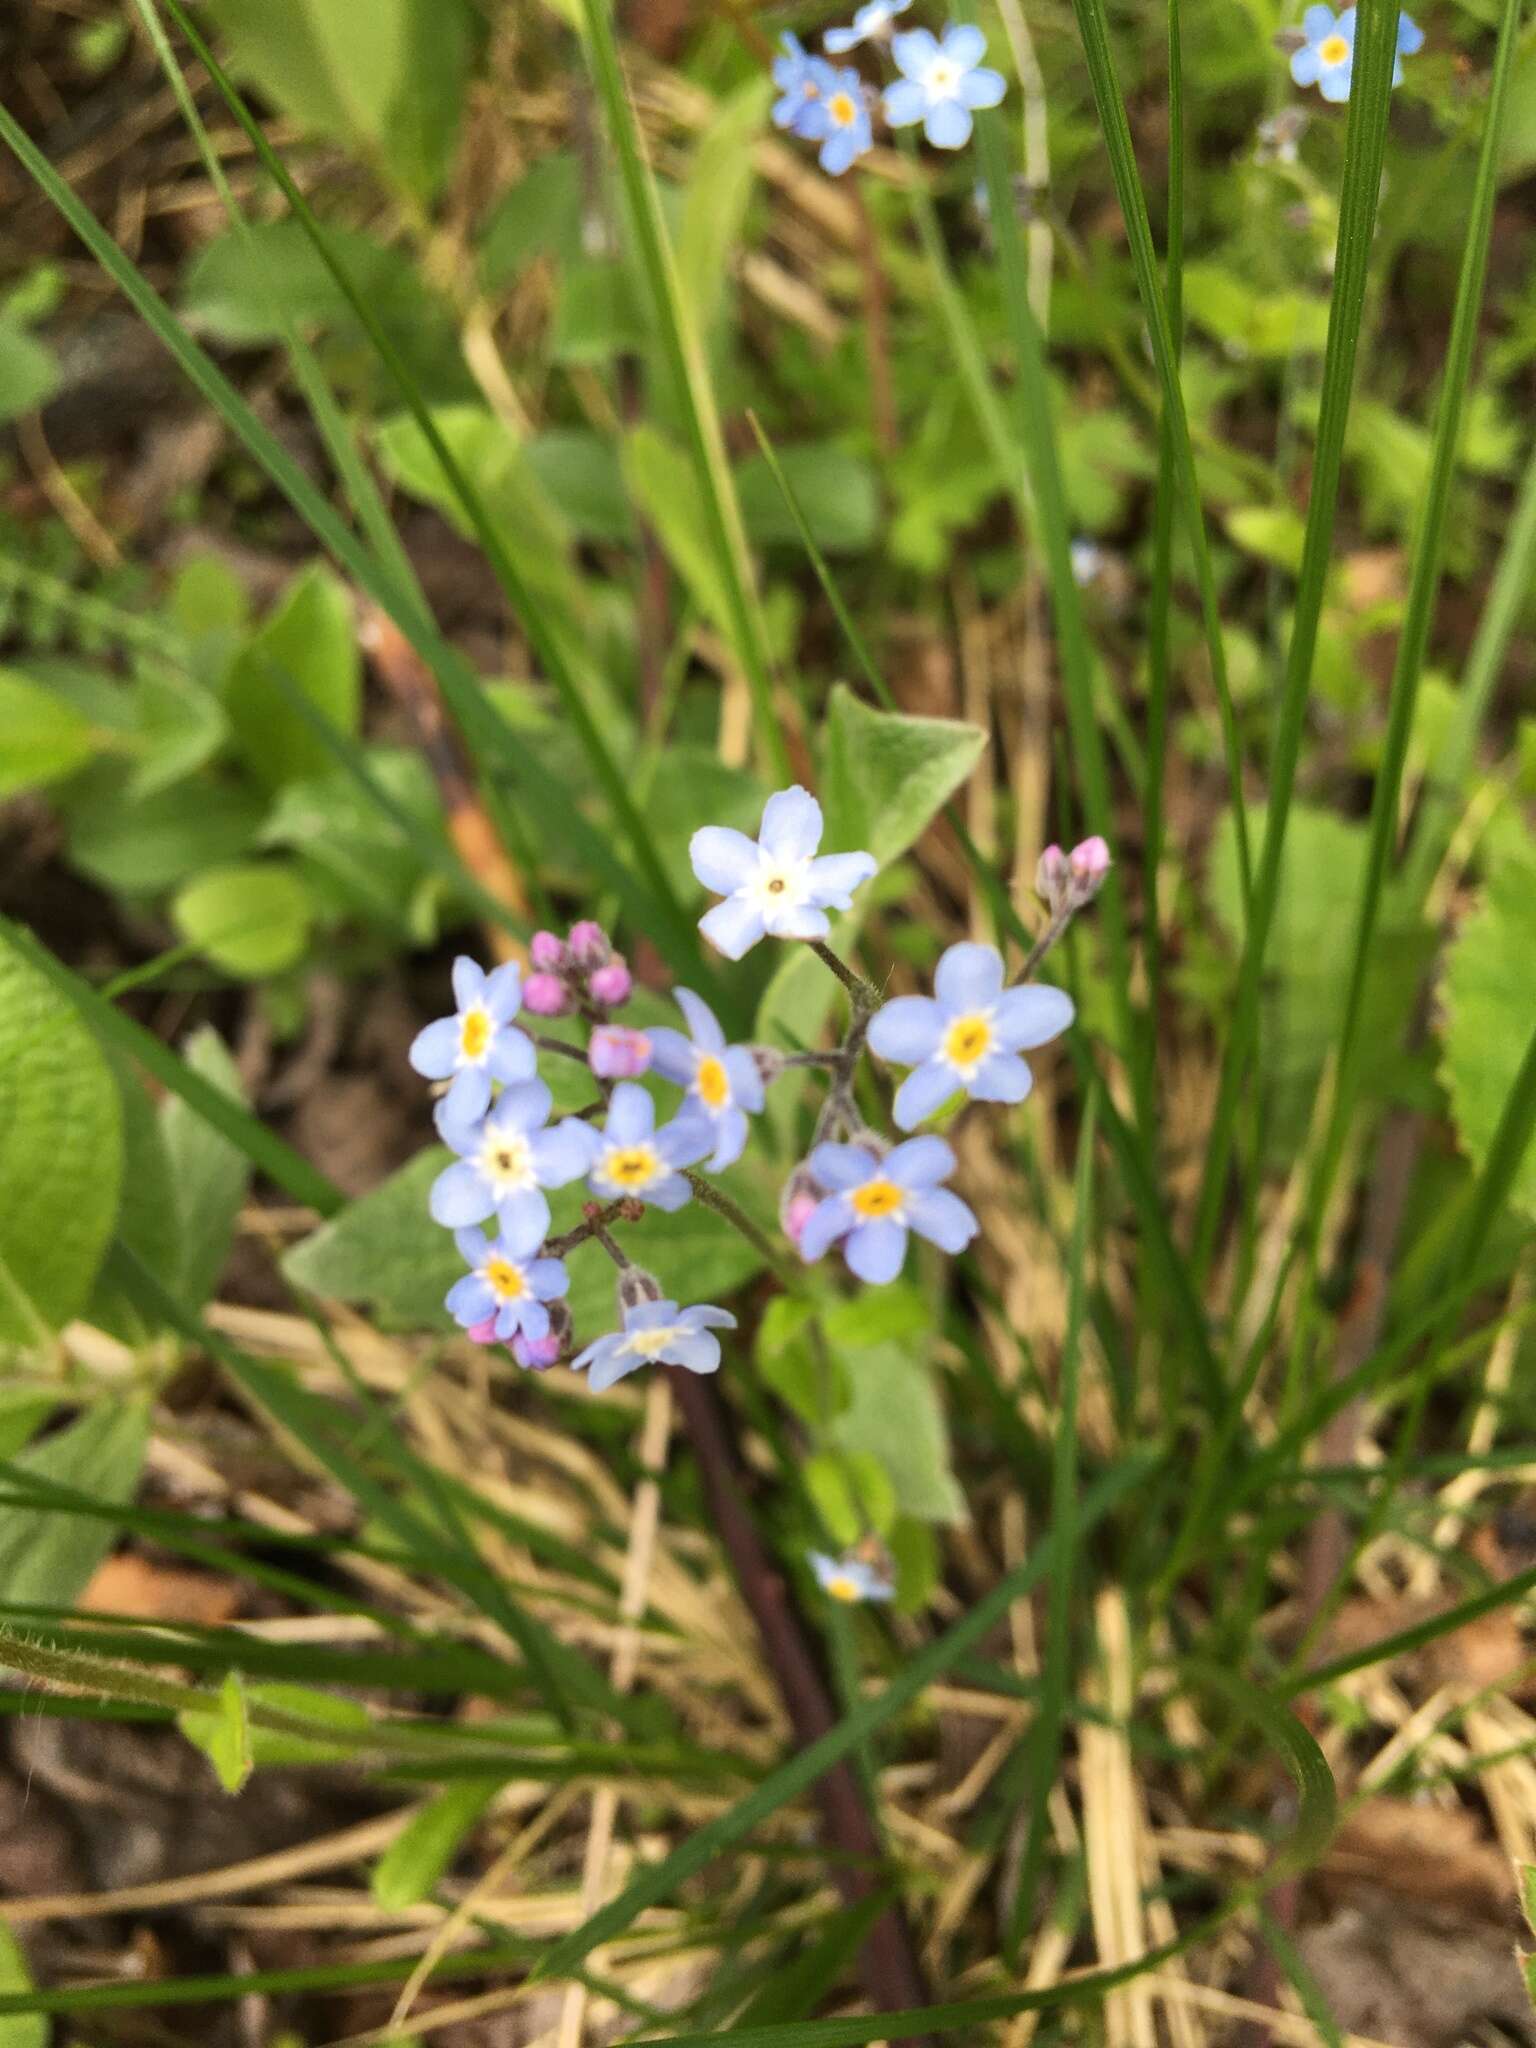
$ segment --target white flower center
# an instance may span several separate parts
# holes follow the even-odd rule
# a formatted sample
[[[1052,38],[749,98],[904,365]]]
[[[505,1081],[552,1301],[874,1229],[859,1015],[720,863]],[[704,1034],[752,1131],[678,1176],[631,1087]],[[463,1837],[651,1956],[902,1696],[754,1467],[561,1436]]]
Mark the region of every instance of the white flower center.
[[[620,1347],[621,1352],[636,1356],[648,1362],[655,1362],[674,1347],[678,1340],[690,1334],[683,1325],[639,1329],[629,1333]]]
[[[956,1017],[947,1026],[942,1045],[942,1058],[959,1074],[970,1076],[992,1048],[995,1034],[990,1009]]]
[[[922,82],[925,91],[932,100],[954,97],[958,91],[961,78],[961,69],[951,58],[941,55],[934,58],[926,68]]]
[[[748,884],[744,893],[760,912],[771,929],[774,918],[802,907],[809,893],[809,859],[776,860],[764,853],[757,873]]]
[[[499,1132],[492,1129],[485,1134],[478,1161],[480,1171],[500,1198],[508,1193],[530,1189],[535,1185],[532,1148],[527,1138],[521,1134]]]

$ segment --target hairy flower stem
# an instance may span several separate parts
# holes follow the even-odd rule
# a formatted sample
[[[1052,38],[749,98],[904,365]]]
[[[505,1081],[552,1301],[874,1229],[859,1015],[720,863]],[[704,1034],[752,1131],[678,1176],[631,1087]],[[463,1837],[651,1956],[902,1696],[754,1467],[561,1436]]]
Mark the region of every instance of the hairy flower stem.
[[[856,1013],[861,1009],[871,1011],[879,1006],[880,996],[878,990],[843,961],[822,940],[810,940],[810,947],[848,992]]]
[[[622,1220],[631,1221],[638,1220],[644,1209],[631,1198],[623,1198],[587,1215],[581,1223],[559,1236],[546,1239],[542,1249],[546,1256],[561,1257],[578,1246],[589,1241],[597,1241],[622,1266],[630,1263],[608,1234],[607,1227],[612,1222]]]
[[[1019,977],[1020,981],[1029,981],[1046,956],[1063,936],[1074,920],[1080,905],[1069,902],[1055,913],[1034,943],[1024,961]]]
[[[799,1284],[798,1277],[786,1263],[771,1239],[739,1206],[731,1197],[715,1187],[693,1168],[683,1168],[683,1173],[698,1200],[719,1215],[759,1253],[788,1290],[795,1291]]]

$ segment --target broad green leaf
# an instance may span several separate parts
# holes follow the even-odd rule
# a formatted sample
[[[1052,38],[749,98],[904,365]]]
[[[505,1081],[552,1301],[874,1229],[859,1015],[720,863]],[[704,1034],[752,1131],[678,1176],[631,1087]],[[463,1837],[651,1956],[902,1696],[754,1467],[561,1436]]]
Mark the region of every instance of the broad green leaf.
[[[581,537],[626,544],[636,539],[635,517],[624,482],[618,449],[611,439],[578,429],[562,428],[542,432],[525,443],[524,454],[528,467],[557,511]]]
[[[285,220],[249,224],[243,232],[230,231],[202,247],[187,266],[182,279],[181,309],[190,327],[234,346],[282,342],[290,324],[303,332],[356,329],[355,314],[299,221]],[[409,258],[359,232],[331,227],[328,231],[335,253],[368,299],[384,326],[392,332],[442,315]]]
[[[311,895],[294,869],[275,862],[244,863],[211,870],[179,891],[173,906],[173,917],[184,938],[230,975],[252,979],[277,974],[296,964],[304,953],[314,909]]]
[[[249,847],[263,809],[246,782],[222,778],[207,780],[192,803],[184,790],[165,788],[148,797],[134,797],[129,778],[116,766],[98,762],[69,784],[58,799],[68,821],[68,853],[72,864],[103,887],[131,896],[155,894],[212,865],[234,859]]]
[[[218,1692],[216,1706],[208,1711],[185,1710],[176,1717],[182,1733],[207,1756],[222,1787],[229,1794],[239,1793],[251,1775],[254,1763],[251,1727],[245,1690],[238,1671],[228,1671]]]
[[[87,1298],[116,1216],[123,1163],[122,1113],[115,1082],[101,1051],[74,1009],[39,971],[8,949],[0,956],[0,1337],[24,1342],[71,1319]]]
[[[0,2017],[0,2048],[48,2048],[51,2024],[44,2014],[13,2013]],[[0,1994],[28,1993],[35,1989],[20,1945],[8,1928],[0,1923]]]
[[[353,0],[210,0],[210,10],[226,35],[237,70],[303,128],[327,140],[345,143],[367,156],[377,170],[420,197],[430,197],[443,180],[455,141],[475,39],[474,16],[460,0]]]
[[[124,1163],[119,1204],[113,1230],[114,1239],[129,1247],[166,1285],[174,1287],[180,1275],[181,1237],[176,1187],[159,1120],[138,1075],[121,1055],[114,1052],[108,1058],[118,1085],[124,1143]],[[85,1311],[87,1319],[132,1345],[149,1334],[140,1311],[116,1284],[110,1271],[100,1277]]]
[[[361,670],[352,605],[341,583],[325,568],[316,564],[293,580],[281,602],[235,662],[225,689],[225,706],[237,742],[256,777],[270,789],[298,779],[334,774],[335,758],[291,699],[296,689],[323,720],[348,737],[357,733],[361,698]]]
[[[644,312],[637,300],[629,270],[616,258],[581,255],[562,267],[561,285],[549,342],[551,357],[561,365],[599,367],[617,356],[640,353],[647,347],[648,335]]]
[[[1516,1077],[1536,1012],[1536,845],[1527,837],[1524,847],[1504,853],[1490,873],[1481,905],[1467,920],[1450,949],[1443,987],[1446,1020],[1441,1068],[1462,1146],[1481,1170]],[[1531,1146],[1516,1177],[1511,1199],[1526,1215],[1536,1215],[1536,1145]]]
[[[8,1505],[0,1509],[0,1580],[8,1602],[71,1608],[117,1539],[117,1529],[107,1520]],[[103,1503],[128,1503],[137,1487],[148,1437],[149,1407],[142,1399],[102,1400],[73,1423],[22,1451],[13,1462],[16,1470],[67,1487]]]
[[[1299,570],[1304,541],[1304,523],[1290,506],[1251,505],[1234,508],[1226,514],[1225,523],[1232,539],[1244,551],[1294,574]]]
[[[214,1291],[230,1250],[237,1218],[249,1185],[250,1165],[244,1154],[178,1097],[167,1094],[160,1111],[161,1135],[171,1167],[180,1245],[180,1285],[173,1289],[192,1310],[199,1312]],[[203,1026],[191,1035],[181,1050],[188,1065],[202,1078],[243,1108],[244,1094],[235,1064],[223,1041],[211,1026]]]
[[[823,767],[827,835],[823,851],[868,850],[883,868],[910,847],[968,775],[986,745],[986,735],[977,727],[951,720],[893,714],[868,705],[843,684],[831,693]]]
[[[773,89],[767,75],[753,75],[723,101],[696,146],[688,178],[676,246],[678,281],[699,333],[707,336],[720,314],[731,273],[732,251],[738,246],[754,177],[753,162]]]
[[[421,853],[405,840],[397,823],[348,774],[333,774],[322,779],[288,784],[278,795],[259,836],[263,846],[287,849],[306,858],[312,881],[323,877],[339,906],[429,943],[436,933],[436,909],[445,894],[458,899],[428,867]],[[362,755],[373,781],[445,849],[447,845],[437,788],[420,753],[369,746]]]
[[[431,1183],[452,1158],[442,1147],[431,1147],[366,1195],[346,1206],[338,1215],[284,1255],[283,1271],[294,1284],[326,1298],[369,1307],[387,1327],[447,1329],[451,1324],[442,1306],[445,1293],[465,1270],[450,1234],[431,1222],[426,1204]]]
[[[0,1460],[12,1459],[34,1435],[51,1414],[57,1403],[53,1396],[26,1393],[0,1383]]]
[[[1300,352],[1320,353],[1327,338],[1328,299],[1291,292],[1267,294],[1255,290],[1253,281],[1214,264],[1195,262],[1183,265],[1184,302],[1190,320],[1214,336],[1234,355],[1281,359]]]
[[[57,386],[59,379],[58,365],[52,351],[46,344],[29,333],[14,319],[0,318],[0,425],[44,405]]]
[[[817,1345],[809,1326],[816,1312],[812,1302],[780,1294],[768,1303],[758,1325],[754,1356],[761,1379],[804,1421],[816,1428],[841,1411],[848,1401],[847,1377],[830,1342]]]
[[[498,1788],[498,1782],[470,1779],[451,1784],[420,1808],[375,1865],[370,1881],[374,1900],[387,1911],[397,1911],[416,1904],[429,1897],[450,1868],[466,1836],[482,1816]]]
[[[879,494],[873,470],[865,460],[831,441],[775,448],[780,465],[803,510],[815,543],[828,554],[863,551],[873,545],[880,524]],[[741,466],[736,479],[742,517],[750,539],[762,545],[800,546],[800,535],[792,514],[766,460],[756,455]]]
[[[244,634],[251,624],[249,595],[244,584],[224,560],[213,554],[198,554],[186,559],[177,573],[169,594],[169,611],[182,631],[196,640],[218,632]]]
[[[851,1391],[850,1405],[831,1427],[832,1438],[847,1451],[868,1454],[880,1464],[890,1479],[901,1515],[920,1521],[950,1523],[966,1520],[967,1508],[951,1468],[946,1423],[930,1368],[921,1353],[894,1342],[885,1342],[868,1349],[840,1354]]]
[[[1515,1865],[1521,1904],[1528,1927],[1536,1933],[1536,1865],[1522,1864]]]
[[[917,1613],[927,1606],[938,1586],[940,1577],[939,1547],[932,1524],[901,1515],[886,1539],[896,1566],[896,1607],[901,1613]]]
[[[818,1453],[807,1461],[803,1474],[806,1488],[828,1533],[839,1546],[848,1547],[870,1532],[885,1535],[895,1524],[898,1503],[893,1481],[878,1457],[866,1450],[844,1450]]]
[[[534,257],[545,254],[559,255],[580,250],[583,174],[581,158],[573,151],[559,151],[540,157],[523,177],[507,191],[493,211],[480,242],[480,262],[485,283],[492,291],[513,281]]]
[[[10,670],[0,670],[0,802],[24,789],[43,786],[80,768],[94,753],[98,739],[88,720],[60,696]]]

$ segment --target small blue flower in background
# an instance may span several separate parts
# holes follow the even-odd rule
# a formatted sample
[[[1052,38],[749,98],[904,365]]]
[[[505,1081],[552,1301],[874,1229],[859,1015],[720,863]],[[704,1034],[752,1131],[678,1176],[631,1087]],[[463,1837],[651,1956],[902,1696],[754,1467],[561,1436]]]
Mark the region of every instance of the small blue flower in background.
[[[906,11],[912,0],[868,0],[856,10],[851,27],[834,27],[826,31],[822,44],[830,54],[843,55],[865,42],[881,39],[889,29],[894,17]]]
[[[444,1115],[459,1120],[481,1117],[490,1103],[493,1081],[508,1083],[533,1078],[538,1063],[533,1042],[510,1023],[521,1007],[521,972],[516,963],[505,964],[488,975],[466,955],[458,957],[451,972],[457,1013],[428,1025],[415,1038],[407,1055],[414,1071],[431,1080],[452,1080],[441,1108]]]
[[[472,1271],[450,1289],[444,1304],[462,1328],[468,1329],[494,1318],[494,1337],[503,1342],[519,1333],[535,1341],[549,1334],[550,1318],[545,1303],[567,1293],[567,1271],[561,1259],[535,1256],[545,1233],[543,1227],[502,1217],[494,1240],[478,1229],[461,1229],[455,1233],[455,1244]]]
[[[874,145],[870,114],[859,73],[850,67],[834,70],[822,84],[819,96],[812,99],[796,131],[809,140],[822,143],[817,157],[823,171],[838,177]]]
[[[801,1255],[808,1262],[818,1259],[835,1243],[842,1239],[844,1260],[857,1277],[875,1285],[894,1280],[903,1263],[911,1230],[952,1254],[963,1250],[980,1228],[970,1207],[939,1184],[955,1170],[955,1155],[945,1140],[927,1135],[900,1143],[883,1157],[862,1145],[826,1143],[815,1148],[807,1163],[818,1184],[830,1191],[805,1222],[798,1238]]]
[[[598,1338],[573,1360],[573,1370],[589,1369],[589,1388],[599,1393],[643,1365],[657,1363],[676,1365],[698,1374],[711,1374],[720,1367],[720,1343],[713,1330],[736,1328],[736,1317],[722,1309],[708,1304],[680,1309],[675,1300],[645,1301],[625,1310],[624,1331]]]
[[[460,1120],[446,1114],[439,1119],[440,1134],[459,1156],[459,1162],[446,1168],[433,1184],[429,1201],[430,1214],[439,1224],[455,1229],[480,1222],[497,1212],[542,1235],[549,1229],[549,1206],[542,1189],[563,1187],[590,1171],[598,1140],[589,1126],[574,1118],[547,1129],[553,1097],[541,1079],[509,1084],[485,1118]]]
[[[844,1604],[890,1601],[895,1588],[867,1562],[851,1555],[837,1560],[823,1553],[813,1551],[808,1553],[808,1560],[819,1585],[832,1598]]]
[[[914,1068],[897,1092],[892,1114],[901,1129],[912,1129],[958,1090],[977,1100],[1017,1103],[1032,1089],[1031,1071],[1019,1054],[1049,1042],[1069,1026],[1075,1013],[1072,999],[1062,990],[1041,984],[1003,990],[1003,959],[994,947],[964,941],[945,950],[935,972],[935,998],[901,996],[886,1004],[870,1022],[869,1045],[880,1057]]]
[[[733,828],[711,826],[695,831],[690,843],[690,861],[698,881],[725,898],[701,918],[699,928],[724,957],[737,961],[765,935],[795,939],[824,939],[830,930],[827,908],[850,909],[852,890],[874,875],[878,864],[867,851],[817,857],[824,827],[820,805],[799,785],[772,795],[765,806],[757,842]]]
[[[595,1145],[588,1183],[594,1193],[609,1201],[632,1196],[666,1211],[680,1209],[690,1198],[691,1188],[679,1169],[697,1163],[714,1148],[716,1133],[710,1123],[697,1113],[686,1111],[656,1131],[654,1103],[646,1090],[634,1082],[620,1082],[614,1089],[605,1126]]]
[[[902,77],[884,90],[884,117],[894,129],[922,122],[927,140],[938,148],[957,149],[965,145],[973,132],[972,110],[998,105],[1005,93],[1005,81],[999,72],[981,66],[987,47],[982,30],[971,23],[947,27],[941,42],[926,28],[895,35],[891,54]]]
[[[691,1106],[708,1119],[715,1135],[715,1150],[708,1163],[710,1171],[720,1171],[740,1158],[748,1139],[748,1115],[762,1111],[765,1087],[755,1059],[746,1046],[729,1047],[716,1017],[699,996],[679,986],[672,992],[689,1025],[689,1036],[667,1027],[655,1027],[650,1031],[652,1066],[657,1073],[687,1088]]]
[[[796,35],[786,30],[780,36],[782,53],[772,63],[772,77],[781,95],[772,108],[771,117],[777,127],[802,135],[809,132],[803,124],[808,113],[825,95],[835,77],[834,68],[823,59],[807,53]]]
[[[1356,26],[1356,9],[1350,5],[1337,16],[1321,0],[1306,10],[1301,27],[1306,41],[1291,55],[1290,72],[1297,86],[1317,85],[1323,99],[1333,103],[1346,102],[1350,97]],[[1392,84],[1403,82],[1402,56],[1415,54],[1423,45],[1423,33],[1405,12],[1399,15]]]

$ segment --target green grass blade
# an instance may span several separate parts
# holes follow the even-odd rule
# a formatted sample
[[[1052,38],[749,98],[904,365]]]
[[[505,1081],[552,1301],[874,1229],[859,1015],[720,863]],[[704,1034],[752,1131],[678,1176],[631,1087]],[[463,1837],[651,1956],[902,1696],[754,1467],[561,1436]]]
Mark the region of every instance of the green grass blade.
[[[730,614],[738,656],[750,687],[761,752],[781,782],[793,777],[779,718],[749,553],[704,351],[682,290],[657,191],[622,71],[609,0],[582,0],[586,48],[619,167],[628,217],[650,293],[652,314],[686,430],[699,493]]]
[[[1191,438],[1179,372],[1178,350],[1168,307],[1157,272],[1156,256],[1130,129],[1110,47],[1104,0],[1074,0],[1074,7],[1125,229],[1162,396],[1164,430],[1169,437],[1187,536],[1193,553],[1208,655],[1217,699],[1233,812],[1245,923],[1251,918],[1252,878],[1244,803],[1242,754],[1228,679],[1220,613]]]
[[[1248,1066],[1255,1048],[1263,964],[1278,898],[1284,843],[1302,744],[1310,683],[1328,572],[1331,564],[1343,455],[1384,155],[1397,19],[1396,0],[1360,0],[1321,400],[1307,518],[1285,675],[1278,707],[1267,792],[1267,822],[1233,1003],[1233,1023],[1224,1053],[1196,1220],[1193,1254],[1197,1283],[1208,1268],[1226,1195],[1237,1113]]]
[[[0,940],[49,978],[76,1007],[97,1036],[125,1052],[236,1147],[286,1193],[327,1217],[336,1214],[345,1199],[333,1183],[229,1096],[215,1088],[163,1042],[116,1007],[58,959],[25,928],[0,915]]]
[[[1520,16],[1520,0],[1504,0],[1478,165],[1470,207],[1435,430],[1428,488],[1393,674],[1382,756],[1374,781],[1366,864],[1351,938],[1350,969],[1336,1052],[1336,1078],[1328,1125],[1307,1193],[1307,1241],[1315,1246],[1353,1114],[1361,1076],[1360,1028],[1367,975],[1372,964],[1383,893],[1398,834],[1400,792],[1412,733],[1414,713],[1442,573],[1446,531],[1460,448],[1462,421],[1482,307],[1507,98]]]

